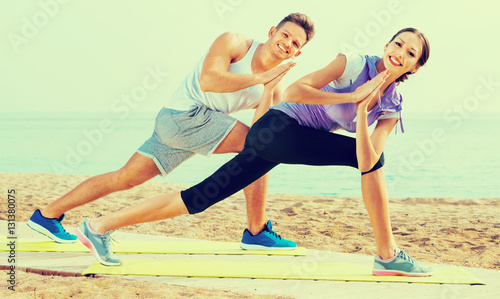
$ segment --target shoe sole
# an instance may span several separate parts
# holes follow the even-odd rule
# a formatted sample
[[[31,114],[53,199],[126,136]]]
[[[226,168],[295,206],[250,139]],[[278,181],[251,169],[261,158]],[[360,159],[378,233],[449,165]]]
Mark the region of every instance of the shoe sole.
[[[433,275],[433,272],[427,273],[410,273],[399,271],[393,271],[395,270],[390,271],[378,270],[373,270],[372,273],[373,275],[378,276],[396,276],[415,277],[424,277]]]
[[[268,247],[260,245],[252,245],[248,244],[240,243],[240,248],[244,250],[259,250],[263,251],[278,250],[294,250],[298,248],[296,247]]]
[[[42,234],[46,236],[52,240],[58,243],[73,243],[77,242],[77,239],[73,240],[67,240],[61,239],[51,233],[50,231],[36,223],[30,220],[26,222],[28,226],[29,227],[35,231]]]
[[[84,244],[87,248],[89,248],[94,256],[99,262],[100,263],[106,266],[119,266],[123,263],[112,263],[105,261],[100,257],[92,243],[78,227],[76,230],[75,228],[75,234],[80,242]]]

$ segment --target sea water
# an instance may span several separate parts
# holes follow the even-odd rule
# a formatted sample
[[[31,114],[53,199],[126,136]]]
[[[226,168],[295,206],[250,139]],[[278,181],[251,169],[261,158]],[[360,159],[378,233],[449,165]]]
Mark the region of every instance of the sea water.
[[[389,194],[393,198],[422,197],[436,197],[466,199],[500,197],[499,179],[500,175],[499,142],[500,129],[498,116],[487,116],[466,118],[451,122],[440,116],[403,117],[405,133],[402,134],[398,123],[398,133],[390,133],[385,149],[385,170]],[[102,113],[82,112],[40,113],[35,114],[5,113],[0,114],[0,137],[1,143],[0,172],[21,173],[44,173],[94,175],[116,170],[123,166],[141,144],[152,135],[156,113],[137,113],[124,119]],[[270,172],[269,193],[288,193],[312,195],[361,196],[359,172],[354,168],[335,166],[279,165]],[[223,154],[206,157],[198,155],[185,162],[165,178],[158,177],[153,180],[192,185],[198,183],[235,155]]]

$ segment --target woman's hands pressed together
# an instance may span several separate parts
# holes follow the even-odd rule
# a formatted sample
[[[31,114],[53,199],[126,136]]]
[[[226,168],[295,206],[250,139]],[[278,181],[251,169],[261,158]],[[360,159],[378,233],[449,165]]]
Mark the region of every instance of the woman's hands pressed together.
[[[357,113],[362,112],[367,112],[371,102],[376,99],[376,96],[390,74],[386,71],[383,71],[371,80],[360,86],[352,93],[353,98],[353,102],[356,103],[357,109]]]

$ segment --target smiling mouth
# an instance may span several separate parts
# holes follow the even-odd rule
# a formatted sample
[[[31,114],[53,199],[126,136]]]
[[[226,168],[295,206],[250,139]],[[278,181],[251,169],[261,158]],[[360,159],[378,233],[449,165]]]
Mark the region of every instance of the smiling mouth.
[[[279,49],[287,54],[288,54],[288,51],[280,44],[278,44],[278,47]]]
[[[392,64],[395,66],[402,66],[402,64],[396,59],[391,56],[389,56],[389,60],[391,63]]]

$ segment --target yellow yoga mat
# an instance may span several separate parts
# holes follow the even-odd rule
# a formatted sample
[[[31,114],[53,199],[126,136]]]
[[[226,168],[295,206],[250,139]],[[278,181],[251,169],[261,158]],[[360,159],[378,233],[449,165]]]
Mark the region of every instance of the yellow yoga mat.
[[[356,265],[337,263],[322,263],[304,262],[300,263],[268,262],[250,262],[191,260],[164,261],[160,260],[125,260],[122,266],[108,267],[96,262],[87,268],[82,274],[138,275],[191,277],[240,278],[281,279],[314,280],[357,281],[390,282],[432,283],[443,284],[485,284],[466,271],[458,267],[446,268],[434,268],[434,275],[429,277],[377,276],[371,275],[371,265]]]
[[[271,250],[267,251],[253,250],[243,250],[239,247],[239,243],[231,242],[195,241],[159,241],[121,240],[112,246],[114,253],[132,253],[155,254],[196,254],[219,255],[271,255],[294,256],[306,256],[306,251],[304,247],[299,247],[294,250]],[[62,244],[50,241],[35,239],[16,239],[16,251],[33,252],[91,252],[88,248],[79,242],[74,243]],[[4,246],[0,246],[0,251],[7,251],[11,249]],[[5,237],[1,240],[6,241]]]

